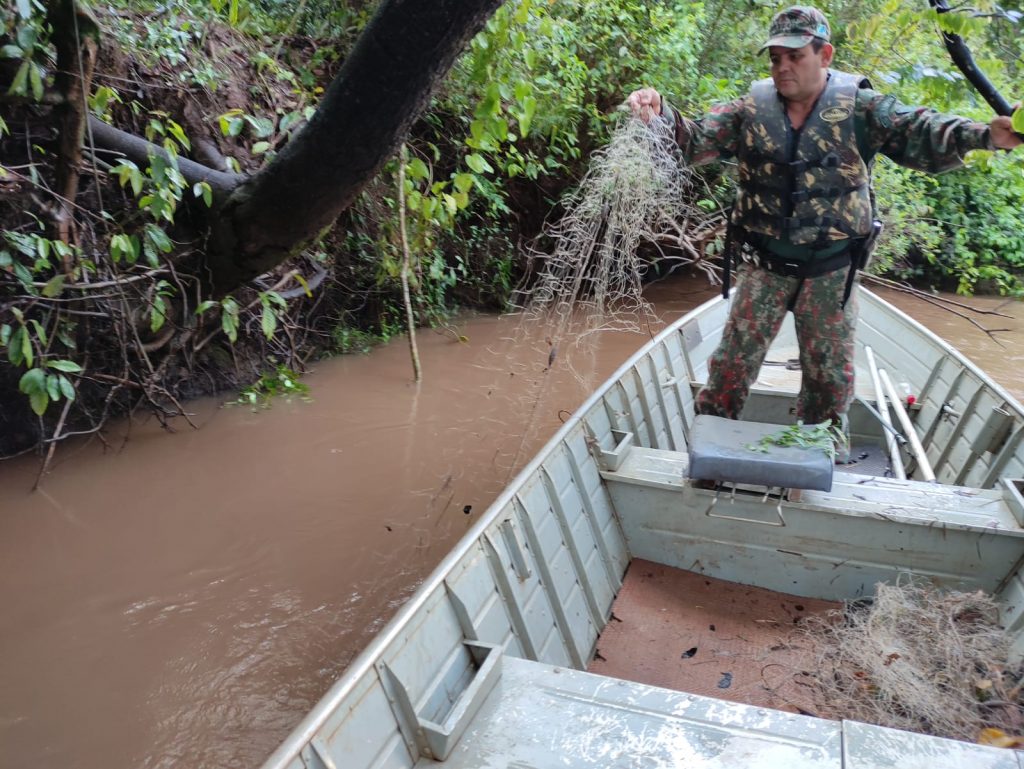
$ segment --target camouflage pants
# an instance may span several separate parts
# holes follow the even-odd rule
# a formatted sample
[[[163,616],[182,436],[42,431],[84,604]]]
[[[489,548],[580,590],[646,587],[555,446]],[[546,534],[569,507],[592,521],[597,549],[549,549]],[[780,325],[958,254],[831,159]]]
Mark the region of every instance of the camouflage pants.
[[[852,294],[844,309],[841,305],[848,269],[839,269],[821,276],[803,279],[778,275],[748,262],[738,269],[738,282],[720,345],[710,358],[708,381],[697,395],[695,407],[697,413],[739,418],[751,385],[757,376],[769,346],[778,332],[790,305],[794,316],[802,375],[796,416],[808,425],[831,420],[845,426],[847,413],[854,394],[854,332],[857,316],[857,296]]]

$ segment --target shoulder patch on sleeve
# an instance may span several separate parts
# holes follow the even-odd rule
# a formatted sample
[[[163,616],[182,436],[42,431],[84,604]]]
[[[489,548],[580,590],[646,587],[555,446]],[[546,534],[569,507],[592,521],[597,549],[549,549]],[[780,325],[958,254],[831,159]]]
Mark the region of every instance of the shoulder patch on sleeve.
[[[896,98],[892,96],[884,96],[872,107],[875,114],[875,119],[878,124],[884,128],[891,128],[893,124],[894,111],[898,103]]]

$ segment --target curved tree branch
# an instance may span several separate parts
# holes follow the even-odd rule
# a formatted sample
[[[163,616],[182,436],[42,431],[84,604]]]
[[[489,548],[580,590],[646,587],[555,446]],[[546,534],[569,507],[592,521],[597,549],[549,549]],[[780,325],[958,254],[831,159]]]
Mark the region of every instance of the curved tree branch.
[[[1013,108],[1010,104],[999,92],[984,73],[977,65],[969,48],[961,36],[950,32],[942,31],[943,42],[953,62],[990,106],[999,116],[1009,116],[1013,114]],[[929,0],[930,4],[939,15],[953,11],[945,0]]]
[[[412,122],[422,111],[436,87],[469,40],[500,5],[502,0],[384,0],[324,97],[317,112],[307,126],[287,144],[275,160],[234,190],[214,222],[208,265],[216,293],[223,294],[277,265],[332,224],[398,147]]]
[[[115,153],[128,159],[141,167],[148,165],[150,155],[156,155],[167,158],[168,154],[164,148],[135,135],[113,127],[90,114],[89,119],[89,127],[99,154],[104,150]],[[223,199],[247,177],[243,175],[219,171],[186,158],[177,157],[178,168],[190,185],[204,180],[210,185],[215,195]]]

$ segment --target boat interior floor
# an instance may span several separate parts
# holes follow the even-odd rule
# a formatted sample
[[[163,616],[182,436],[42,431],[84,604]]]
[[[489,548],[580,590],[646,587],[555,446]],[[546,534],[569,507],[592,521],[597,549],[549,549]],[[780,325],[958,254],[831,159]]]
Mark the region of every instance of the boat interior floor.
[[[800,597],[731,582],[636,558],[631,564],[612,610],[612,618],[598,640],[596,655],[588,667],[590,672],[663,688],[796,713],[817,715],[807,686],[800,684],[801,672],[815,667],[815,649],[801,629],[807,618],[841,608],[840,603]]]
[[[852,442],[850,446],[848,463],[836,466],[836,471],[879,477],[890,477],[891,469],[890,459],[887,455],[884,447],[877,444]]]

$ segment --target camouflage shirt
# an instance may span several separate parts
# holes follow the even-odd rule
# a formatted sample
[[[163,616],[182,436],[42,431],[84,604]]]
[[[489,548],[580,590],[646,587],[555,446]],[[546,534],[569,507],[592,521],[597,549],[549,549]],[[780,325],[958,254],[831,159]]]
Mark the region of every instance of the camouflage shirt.
[[[989,126],[956,116],[939,113],[929,108],[906,106],[894,98],[870,89],[861,89],[857,95],[854,115],[859,152],[867,163],[879,152],[902,166],[930,173],[941,173],[961,166],[966,152],[979,149],[993,150]],[[696,121],[683,118],[670,106],[664,115],[674,127],[676,139],[689,163],[696,165],[737,156],[748,102],[745,97],[733,101],[716,105],[704,116]]]

